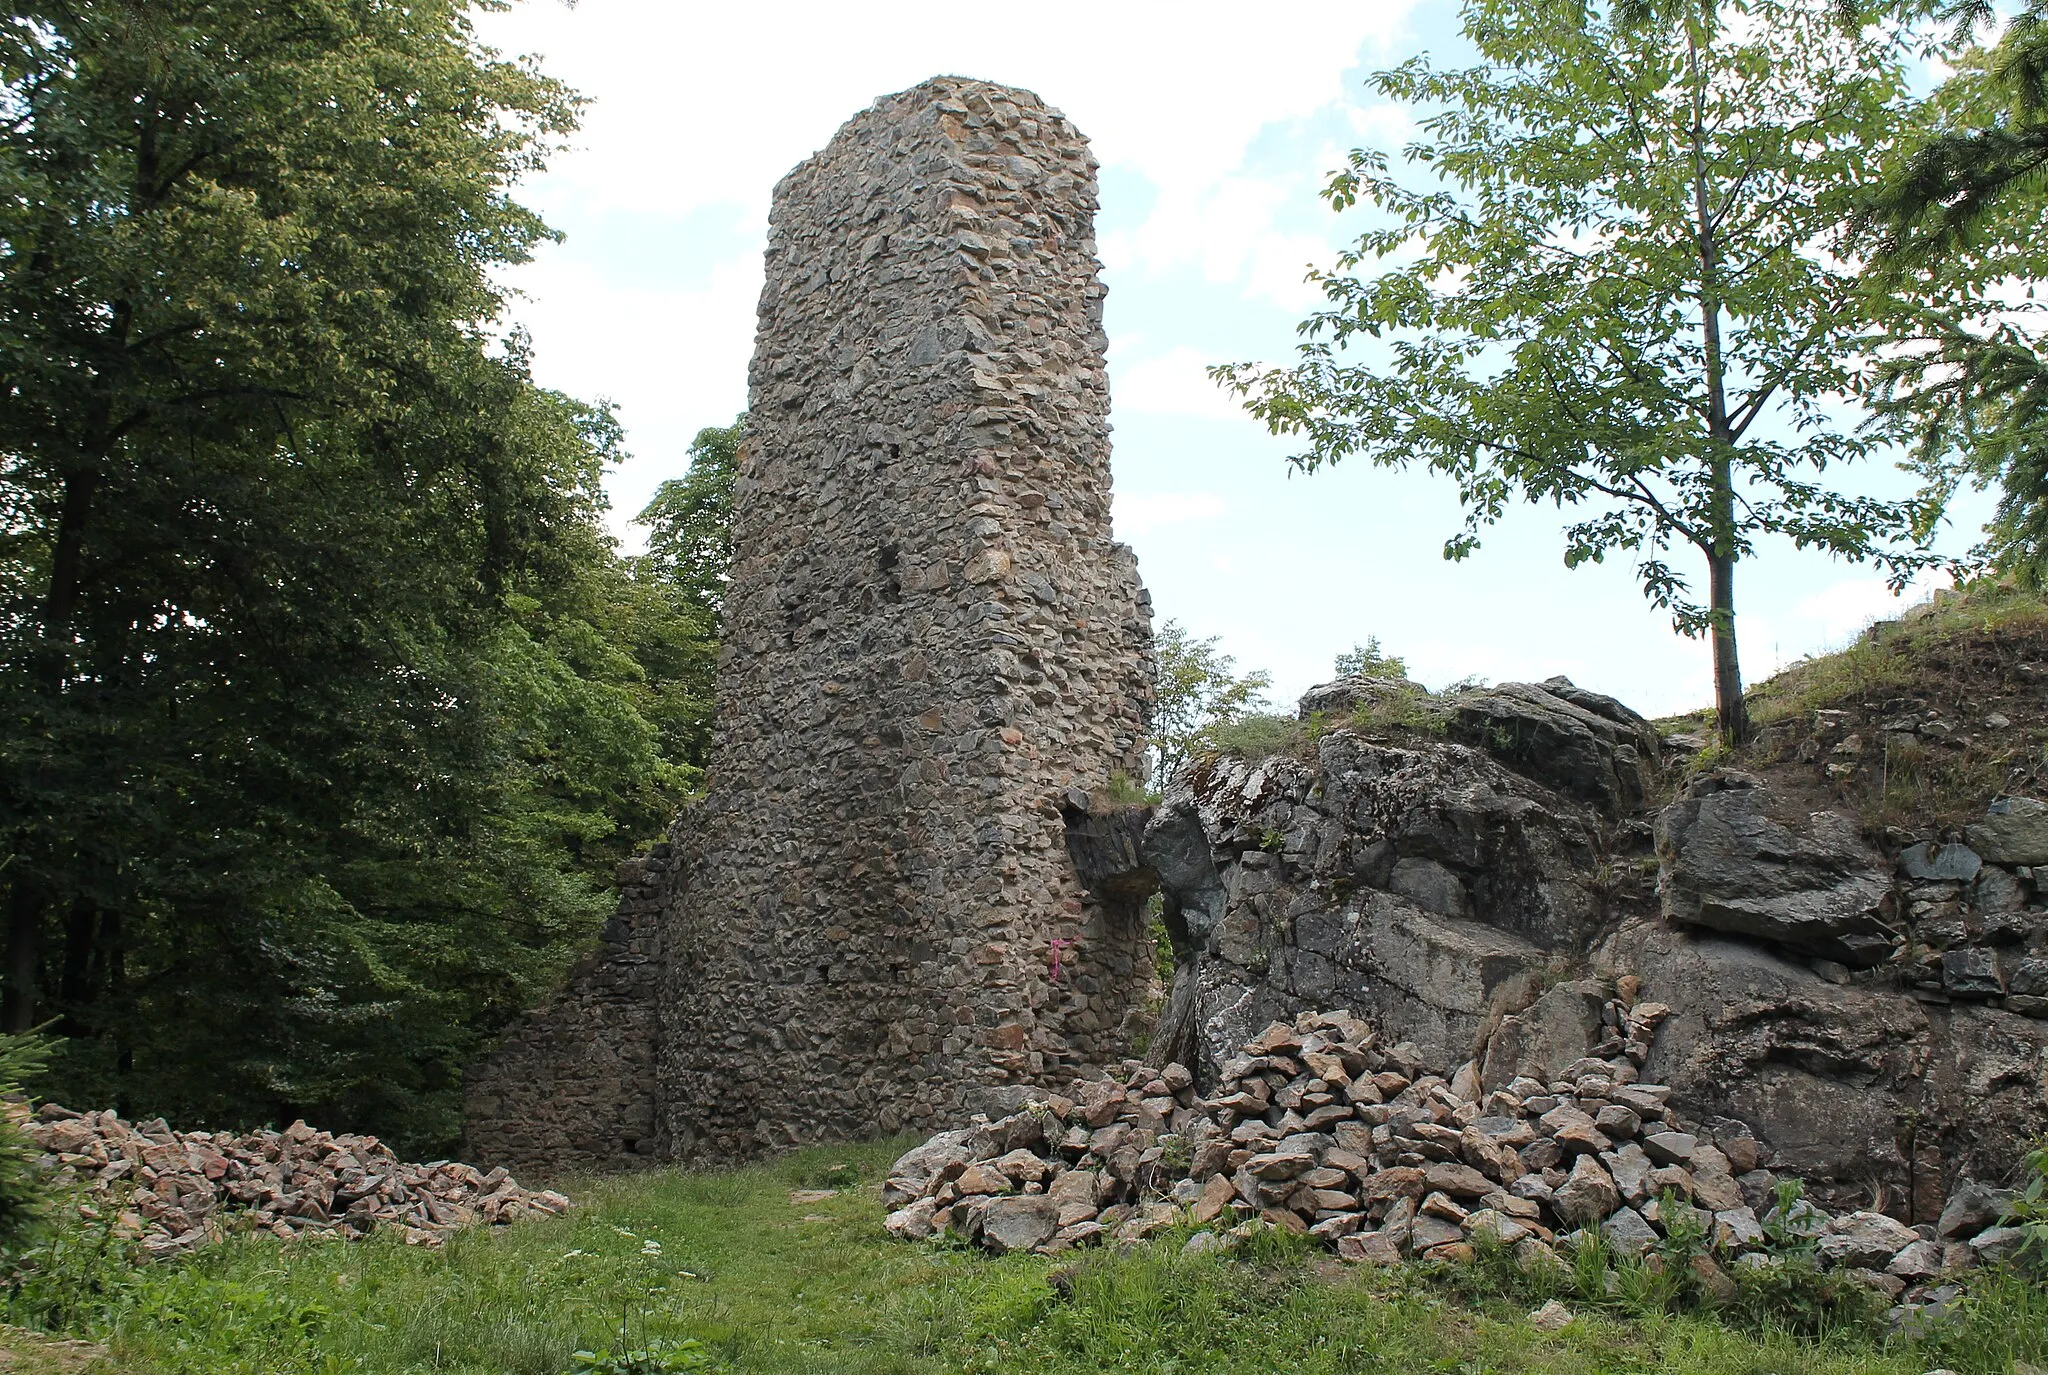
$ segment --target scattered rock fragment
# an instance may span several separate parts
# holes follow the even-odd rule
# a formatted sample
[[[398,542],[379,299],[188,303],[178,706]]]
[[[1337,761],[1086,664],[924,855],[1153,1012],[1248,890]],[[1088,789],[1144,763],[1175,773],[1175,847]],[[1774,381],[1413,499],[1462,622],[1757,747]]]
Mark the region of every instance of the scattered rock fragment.
[[[1706,1252],[1683,1256],[1700,1291],[1716,1304],[1734,1300],[1737,1272],[1779,1264],[1773,1239],[1785,1240],[1896,1303],[1895,1316],[1939,1308],[1957,1269],[2011,1257],[2021,1234],[1998,1224],[2010,1195],[1964,1183],[1928,1236],[1879,1211],[1830,1215],[1803,1198],[1781,1211],[1766,1147],[1745,1123],[1723,1116],[1701,1124],[1676,1116],[1667,1086],[1638,1080],[1638,1061],[1617,1033],[1611,1059],[1591,1055],[1566,1063],[1549,1083],[1522,1076],[1490,1087],[1466,1063],[1449,1072],[1430,1065],[1412,1044],[1388,1045],[1363,1021],[1342,1010],[1273,1023],[1243,1043],[1205,1095],[1185,1069],[1125,1062],[1123,1074],[1027,1105],[1019,1115],[939,1135],[904,1156],[889,1173],[887,1230],[908,1241],[947,1233],[996,1252],[1056,1253],[1091,1243],[1137,1244],[1187,1220],[1209,1229],[1184,1245],[1191,1253],[1218,1252],[1253,1229],[1278,1228],[1315,1237],[1348,1264],[1465,1263],[1483,1248],[1505,1248],[1523,1265],[1563,1265],[1561,1251],[1597,1234],[1616,1252],[1644,1257],[1674,1236],[1702,1236]],[[1645,1044],[1671,1010],[1620,988],[1595,1014]],[[1569,1323],[1570,1311],[1557,1303],[1538,1310],[1543,1325]]]
[[[287,1239],[309,1235],[365,1236],[380,1227],[399,1227],[409,1244],[437,1246],[462,1228],[563,1213],[572,1205],[563,1194],[523,1189],[502,1167],[486,1172],[460,1162],[403,1163],[375,1137],[323,1132],[300,1121],[283,1130],[245,1133],[174,1132],[161,1118],[130,1125],[109,1110],[92,1114],[45,1103],[23,1127],[45,1154],[42,1162],[57,1178],[82,1183],[81,1214],[117,1217],[116,1229],[132,1235],[153,1255],[177,1255],[236,1230],[262,1230]]]

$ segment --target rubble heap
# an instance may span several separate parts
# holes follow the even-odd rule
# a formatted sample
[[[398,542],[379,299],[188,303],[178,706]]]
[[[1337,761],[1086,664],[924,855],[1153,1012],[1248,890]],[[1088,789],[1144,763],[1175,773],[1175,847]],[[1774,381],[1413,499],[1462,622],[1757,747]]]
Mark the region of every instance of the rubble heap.
[[[44,1165],[60,1181],[84,1184],[80,1213],[91,1219],[113,1216],[116,1229],[140,1240],[146,1251],[161,1255],[182,1253],[234,1230],[263,1230],[287,1239],[313,1234],[360,1238],[381,1226],[399,1227],[410,1244],[437,1246],[458,1229],[563,1213],[572,1205],[558,1192],[525,1190],[502,1168],[484,1172],[461,1162],[403,1163],[375,1137],[319,1132],[300,1120],[284,1130],[242,1134],[172,1131],[161,1118],[130,1125],[111,1111],[83,1113],[46,1103],[22,1127],[45,1154]]]
[[[1903,1303],[1943,1301],[1942,1276],[2016,1251],[2020,1233],[1997,1225],[2004,1201],[1995,1191],[1964,1185],[1936,1223],[1913,1228],[1875,1210],[1832,1216],[1779,1184],[1754,1133],[1733,1119],[1684,1122],[1668,1107],[1669,1087],[1639,1079],[1666,1005],[1635,1000],[1635,980],[1624,977],[1603,1011],[1605,1038],[1550,1083],[1519,1076],[1504,1088],[1483,1092],[1476,1062],[1434,1073],[1412,1043],[1389,1045],[1350,1012],[1306,1013],[1268,1026],[1225,1063],[1215,1091],[1200,1096],[1187,1068],[1128,1063],[1126,1077],[1088,1082],[1076,1097],[1046,1096],[1008,1118],[938,1135],[896,1161],[884,1189],[888,1231],[903,1240],[952,1233],[996,1251],[1057,1252],[1097,1240],[1140,1241],[1192,1216],[1200,1224],[1267,1224],[1318,1236],[1349,1261],[1390,1264],[1405,1258],[1469,1260],[1476,1239],[1489,1235],[1529,1264],[1556,1259],[1555,1246],[1596,1230],[1616,1250],[1639,1255],[1685,1228],[1713,1252],[1692,1262],[1709,1289],[1733,1285],[1722,1259],[1736,1267],[1771,1264],[1770,1253],[1803,1249]]]

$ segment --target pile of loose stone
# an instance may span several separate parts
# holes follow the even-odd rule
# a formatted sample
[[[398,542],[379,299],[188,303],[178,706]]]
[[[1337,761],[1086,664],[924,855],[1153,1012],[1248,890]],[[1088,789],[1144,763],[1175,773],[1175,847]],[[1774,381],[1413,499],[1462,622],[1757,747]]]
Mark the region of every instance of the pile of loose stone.
[[[1429,1071],[1413,1044],[1384,1046],[1371,1028],[1347,1012],[1311,1014],[1267,1027],[1222,1068],[1216,1091],[1199,1097],[1187,1069],[1127,1063],[1125,1079],[1086,1082],[1075,1097],[1049,1095],[1007,1118],[939,1135],[898,1159],[884,1188],[889,1232],[906,1240],[950,1233],[994,1250],[1052,1253],[1103,1239],[1138,1242],[1184,1220],[1221,1228],[1275,1226],[1315,1235],[1354,1263],[1469,1259],[1482,1235],[1510,1248],[1527,1264],[1559,1259],[1557,1249],[1596,1229],[1615,1250],[1641,1255],[1677,1229],[1692,1228],[1703,1247],[1691,1264],[1709,1291],[1733,1292],[1732,1267],[1772,1264],[1772,1252],[1800,1248],[1904,1304],[1946,1303],[1956,1291],[1942,1281],[1961,1269],[2015,1252],[2020,1234],[1997,1224],[2004,1199],[1975,1185],[1959,1190],[1937,1224],[1912,1228],[1876,1211],[1831,1216],[1802,1198],[1781,1203],[1762,1145],[1741,1122],[1684,1123],[1667,1107],[1668,1086],[1640,1082],[1639,1069],[1667,1006],[1633,1000],[1631,979],[1605,1007],[1606,1039],[1548,1084],[1524,1077],[1486,1093],[1472,1063],[1447,1076]],[[1226,1246],[1214,1231],[1190,1244]]]
[[[401,1228],[408,1243],[437,1246],[457,1229],[562,1213],[571,1203],[558,1192],[525,1190],[501,1168],[486,1172],[460,1162],[403,1163],[375,1137],[331,1134],[297,1122],[285,1130],[244,1134],[172,1131],[160,1118],[132,1125],[110,1112],[82,1113],[47,1103],[22,1128],[45,1153],[44,1163],[57,1179],[84,1185],[79,1211],[90,1220],[110,1217],[117,1231],[137,1239],[152,1254],[176,1254],[236,1230],[266,1230],[285,1239],[309,1235],[361,1237],[381,1226]]]

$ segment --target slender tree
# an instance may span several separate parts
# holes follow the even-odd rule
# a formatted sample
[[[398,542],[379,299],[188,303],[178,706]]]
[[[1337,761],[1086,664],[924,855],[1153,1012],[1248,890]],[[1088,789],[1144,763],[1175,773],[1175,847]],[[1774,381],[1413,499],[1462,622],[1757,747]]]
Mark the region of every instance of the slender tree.
[[[1686,634],[1711,634],[1719,727],[1730,741],[1746,734],[1736,617],[1736,569],[1767,534],[1850,559],[1875,559],[1900,576],[1926,560],[1901,539],[1928,518],[1920,504],[1861,496],[1823,484],[1826,471],[1878,453],[1899,431],[1843,410],[1868,382],[1867,358],[1905,308],[1861,283],[1831,249],[1913,107],[1906,80],[1914,32],[1896,23],[1860,27],[1820,0],[1749,0],[1636,7],[1625,23],[1579,0],[1467,0],[1463,29],[1485,64],[1441,72],[1422,57],[1372,78],[1377,92],[1418,110],[1422,134],[1404,153],[1434,184],[1404,185],[1379,152],[1357,151],[1324,192],[1334,209],[1369,206],[1379,217],[1333,271],[1315,274],[1330,304],[1303,323],[1298,363],[1282,370],[1240,365],[1215,369],[1275,431],[1306,440],[1293,461],[1307,471],[1355,455],[1395,468],[1419,463],[1454,480],[1469,517],[1444,554],[1462,559],[1515,498],[1567,507],[1566,565],[1631,555],[1645,594]],[[1673,545],[1691,546],[1706,567],[1706,598],[1667,559]]]
[[[1219,637],[1193,638],[1178,621],[1167,620],[1156,634],[1158,671],[1151,737],[1154,789],[1163,790],[1177,770],[1196,752],[1207,729],[1267,709],[1265,694],[1271,676],[1263,670],[1238,675],[1234,658],[1218,649]]]

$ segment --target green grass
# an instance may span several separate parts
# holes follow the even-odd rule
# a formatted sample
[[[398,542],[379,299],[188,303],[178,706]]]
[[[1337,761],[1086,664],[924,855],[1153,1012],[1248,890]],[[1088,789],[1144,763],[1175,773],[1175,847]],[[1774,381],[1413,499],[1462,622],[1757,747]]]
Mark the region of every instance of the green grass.
[[[2048,660],[2048,600],[2036,593],[2005,586],[1981,586],[1914,607],[1898,619],[1876,623],[1839,651],[1798,661],[1746,693],[1755,736],[1735,751],[1715,743],[1666,775],[1665,789],[1674,795],[1707,769],[1724,766],[1788,773],[1831,791],[1842,809],[1856,813],[1874,842],[1895,830],[1936,835],[1975,820],[1988,800],[2002,792],[2035,791],[2048,777],[2048,721],[2037,708],[2039,685],[2019,667]],[[1969,743],[1959,748],[1902,737],[1879,729],[1901,698],[1941,712],[1968,732]],[[1849,731],[1862,737],[1864,751],[1846,758],[1856,766],[1852,776],[1838,779],[1824,774],[1823,765],[1842,760],[1828,751]],[[1660,720],[1658,728],[1714,735],[1712,712]],[[2005,730],[1976,728],[1995,700],[2016,720]],[[1846,711],[1847,724],[1824,736],[1817,712]],[[1819,756],[1802,762],[1800,751],[1810,740],[1819,743]]]
[[[883,1235],[873,1182],[899,1145],[808,1151],[772,1165],[716,1174],[665,1172],[571,1188],[581,1205],[570,1217],[466,1234],[438,1253],[383,1240],[350,1244],[241,1239],[182,1263],[131,1267],[69,1248],[12,1294],[12,1318],[105,1342],[121,1375],[336,1375],[340,1372],[559,1375],[576,1349],[615,1346],[622,1324],[632,1345],[698,1339],[725,1371],[885,1373],[1126,1371],[1181,1375],[1370,1372],[1674,1372],[1678,1375],[1915,1375],[1941,1363],[1970,1375],[2011,1375],[2013,1361],[2048,1362],[2048,1289],[2011,1279],[1991,1288],[1935,1348],[1886,1351],[1869,1326],[1820,1326],[1819,1336],[1799,1335],[1767,1312],[1722,1317],[1664,1312],[1667,1295],[1639,1271],[1622,1270],[1610,1297],[1603,1274],[1518,1280],[1495,1264],[1446,1275],[1350,1271],[1291,1241],[1269,1240],[1244,1259],[1181,1258],[1177,1237],[1127,1253],[1095,1252],[1063,1261],[894,1244]],[[1555,1335],[1533,1331],[1522,1318],[1548,1292],[1561,1292],[1583,1316]],[[831,1178],[840,1163],[867,1183],[821,1203],[791,1203],[789,1191]]]
[[[1862,697],[1929,689],[1925,662],[1931,649],[1944,644],[1976,637],[2010,642],[2048,635],[2048,603],[2038,594],[2010,587],[1988,586],[1962,594],[1947,594],[1897,620],[1879,622],[1842,650],[1798,662],[1754,688],[1748,696],[1753,722],[1761,726]]]
[[[1312,735],[1305,724],[1290,716],[1271,714],[1251,714],[1208,726],[1201,734],[1197,746],[1197,753],[1240,758],[1253,762],[1278,755],[1301,755],[1312,741]]]

